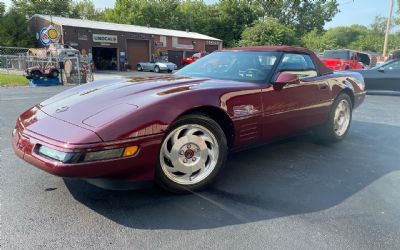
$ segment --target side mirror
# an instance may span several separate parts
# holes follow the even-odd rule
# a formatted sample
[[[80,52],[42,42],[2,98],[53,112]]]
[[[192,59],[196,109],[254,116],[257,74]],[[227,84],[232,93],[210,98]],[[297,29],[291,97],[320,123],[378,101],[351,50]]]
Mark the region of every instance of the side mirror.
[[[298,76],[292,73],[286,72],[280,72],[273,83],[274,89],[277,90],[281,90],[285,85],[290,84],[299,84],[300,82]]]

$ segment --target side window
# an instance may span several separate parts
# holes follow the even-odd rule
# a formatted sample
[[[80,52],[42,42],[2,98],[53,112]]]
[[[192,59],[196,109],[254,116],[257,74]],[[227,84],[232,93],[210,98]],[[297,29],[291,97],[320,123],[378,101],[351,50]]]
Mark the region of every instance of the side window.
[[[396,70],[396,71],[400,70],[400,61],[396,61],[394,62],[393,62],[385,66],[385,70],[389,70],[388,71],[392,70]]]
[[[281,72],[289,72],[294,74],[298,76],[300,79],[309,77],[313,77],[318,75],[318,73],[314,64],[310,56],[305,54],[295,54],[285,53],[278,67],[278,71]]]

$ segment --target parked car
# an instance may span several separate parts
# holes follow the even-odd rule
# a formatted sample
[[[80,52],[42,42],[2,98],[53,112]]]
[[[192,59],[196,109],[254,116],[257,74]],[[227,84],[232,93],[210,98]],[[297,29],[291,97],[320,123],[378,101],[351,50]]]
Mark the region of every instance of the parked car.
[[[322,56],[321,61],[328,67],[334,70],[342,70],[359,69],[363,69],[367,66],[370,66],[371,62],[371,58],[368,54],[351,50],[340,49],[338,50],[325,50]]]
[[[389,55],[388,59],[390,60],[395,59],[399,59],[400,57],[400,49],[396,49],[398,50],[394,50],[389,53]]]
[[[181,64],[183,66],[185,66],[192,63],[201,58],[209,54],[206,52],[198,52],[200,53],[196,53],[191,56],[192,57],[182,59]]]
[[[47,55],[62,57],[75,57],[80,55],[80,51],[74,48],[69,45],[63,44],[50,44],[47,50]]]
[[[400,91],[400,58],[396,58],[398,59],[393,59],[388,61],[381,65],[379,65],[370,69],[358,71],[363,75],[365,82],[367,92],[368,91],[382,90],[385,91]]]
[[[120,184],[142,184],[154,181],[172,192],[183,192],[200,190],[208,186],[223,168],[229,152],[234,152],[311,129],[324,140],[335,142],[343,140],[349,131],[353,110],[363,102],[365,95],[363,77],[357,72],[334,72],[325,66],[312,51],[302,48],[283,46],[261,46],[219,51],[191,64],[170,76],[142,78],[122,78],[96,82],[75,87],[60,93],[27,110],[19,116],[12,134],[13,147],[17,155],[36,167],[55,175],[63,177],[80,178],[99,186],[109,188],[121,188]],[[208,68],[209,62],[224,66]],[[229,58],[230,64],[225,64]]]
[[[36,80],[41,78],[43,77],[52,78],[56,78],[59,76],[59,72],[58,68],[52,65],[50,65],[45,67],[39,66],[35,66],[27,68],[24,72],[25,77],[28,79],[32,79]]]
[[[153,71],[157,73],[159,73],[163,71],[167,71],[167,72],[171,73],[172,71],[177,69],[177,65],[171,62],[165,61],[152,61],[148,62],[139,62],[136,67],[138,71]]]

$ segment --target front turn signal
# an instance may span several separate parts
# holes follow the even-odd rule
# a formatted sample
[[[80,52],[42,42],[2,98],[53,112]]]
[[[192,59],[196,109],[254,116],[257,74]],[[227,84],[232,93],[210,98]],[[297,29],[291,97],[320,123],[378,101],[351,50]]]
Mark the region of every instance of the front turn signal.
[[[138,149],[138,146],[130,146],[125,148],[123,153],[123,157],[127,157],[132,156],[137,153]]]

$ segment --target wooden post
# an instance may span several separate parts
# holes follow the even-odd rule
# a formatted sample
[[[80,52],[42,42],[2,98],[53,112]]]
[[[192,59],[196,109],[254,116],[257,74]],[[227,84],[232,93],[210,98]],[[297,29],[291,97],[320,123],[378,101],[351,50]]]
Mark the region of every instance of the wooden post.
[[[386,57],[387,53],[387,49],[388,45],[390,30],[391,23],[392,11],[393,13],[394,0],[390,0],[390,6],[389,15],[387,19],[386,29],[385,36],[383,52],[383,56]]]

